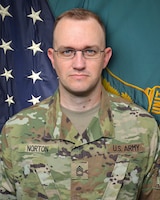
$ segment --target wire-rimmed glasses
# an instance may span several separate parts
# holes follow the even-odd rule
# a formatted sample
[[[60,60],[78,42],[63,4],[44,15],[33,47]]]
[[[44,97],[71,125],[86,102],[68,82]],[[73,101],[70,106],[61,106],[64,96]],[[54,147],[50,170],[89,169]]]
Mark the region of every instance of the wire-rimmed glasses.
[[[104,48],[103,50],[101,50],[97,47],[91,47],[80,50],[79,50],[72,48],[60,47],[62,48],[60,48],[56,50],[54,48],[54,50],[57,54],[58,57],[64,59],[70,59],[74,58],[74,57],[78,51],[82,52],[83,57],[87,59],[95,59],[99,58],[102,52],[104,52]]]

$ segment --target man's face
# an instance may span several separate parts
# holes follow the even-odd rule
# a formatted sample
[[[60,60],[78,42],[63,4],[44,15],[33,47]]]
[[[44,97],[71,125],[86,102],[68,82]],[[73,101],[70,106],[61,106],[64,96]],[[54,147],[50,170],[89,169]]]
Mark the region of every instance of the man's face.
[[[84,95],[92,91],[101,85],[101,75],[102,69],[106,67],[111,55],[111,48],[105,48],[105,41],[104,34],[101,27],[94,19],[82,20],[78,20],[63,18],[57,25],[54,34],[54,49],[58,50],[62,48],[67,48],[79,50],[85,49],[91,47],[96,47],[100,49],[100,50],[104,50],[97,59],[87,59],[83,57],[82,52],[77,51],[75,56],[69,59],[65,59],[58,57],[57,53],[52,49],[48,49],[48,55],[57,74],[59,78],[59,87],[60,91],[66,91],[72,94],[77,95]]]

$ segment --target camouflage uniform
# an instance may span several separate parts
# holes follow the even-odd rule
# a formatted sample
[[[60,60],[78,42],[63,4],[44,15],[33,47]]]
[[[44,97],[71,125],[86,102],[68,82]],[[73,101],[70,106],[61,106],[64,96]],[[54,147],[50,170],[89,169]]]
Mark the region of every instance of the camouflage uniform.
[[[51,200],[121,200],[150,199],[159,200],[160,196],[158,170],[159,166],[158,161],[153,165],[154,161],[157,157],[159,134],[159,130],[153,117],[144,110],[133,104],[130,104],[121,98],[108,93],[103,90],[99,113],[93,119],[88,127],[81,136],[73,126],[71,122],[60,110],[59,97],[58,91],[53,97],[50,97],[36,105],[22,111],[10,119],[3,128],[2,135],[2,149],[1,174],[2,178],[0,190],[0,199],[35,200],[43,200],[47,199]]]

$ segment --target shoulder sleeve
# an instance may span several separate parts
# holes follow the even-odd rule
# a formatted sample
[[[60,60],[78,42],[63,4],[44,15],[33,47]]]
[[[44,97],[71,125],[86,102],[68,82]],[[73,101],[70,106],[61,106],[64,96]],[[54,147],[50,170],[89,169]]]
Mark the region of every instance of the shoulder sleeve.
[[[158,138],[157,142],[156,143],[152,141],[155,141],[155,133],[153,133],[153,137],[151,141],[150,142],[150,146],[151,152],[154,148],[154,145],[157,146],[155,154],[154,161],[150,161],[153,159],[149,159],[149,162],[152,162],[147,164],[149,165],[147,166],[151,166],[150,170],[149,171],[146,175],[143,182],[142,188],[139,199],[140,200],[160,200],[160,129],[155,124],[155,129],[154,129]],[[151,153],[153,156],[152,152]]]
[[[12,172],[11,174],[12,168],[12,164],[10,160],[8,159],[10,154],[9,152],[8,143],[6,138],[5,127],[4,127],[0,136],[0,199],[6,199],[15,200],[16,198],[15,190],[14,188],[14,184],[12,184]]]

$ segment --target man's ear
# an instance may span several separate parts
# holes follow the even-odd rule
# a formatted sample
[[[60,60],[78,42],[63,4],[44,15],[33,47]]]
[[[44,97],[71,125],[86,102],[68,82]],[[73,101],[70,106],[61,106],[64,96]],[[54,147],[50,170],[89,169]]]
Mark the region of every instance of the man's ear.
[[[53,55],[54,53],[54,49],[53,48],[49,48],[47,52],[49,58],[52,64],[52,65],[54,69],[54,59]]]
[[[104,51],[104,68],[107,66],[112,55],[112,49],[109,47],[107,47]]]

